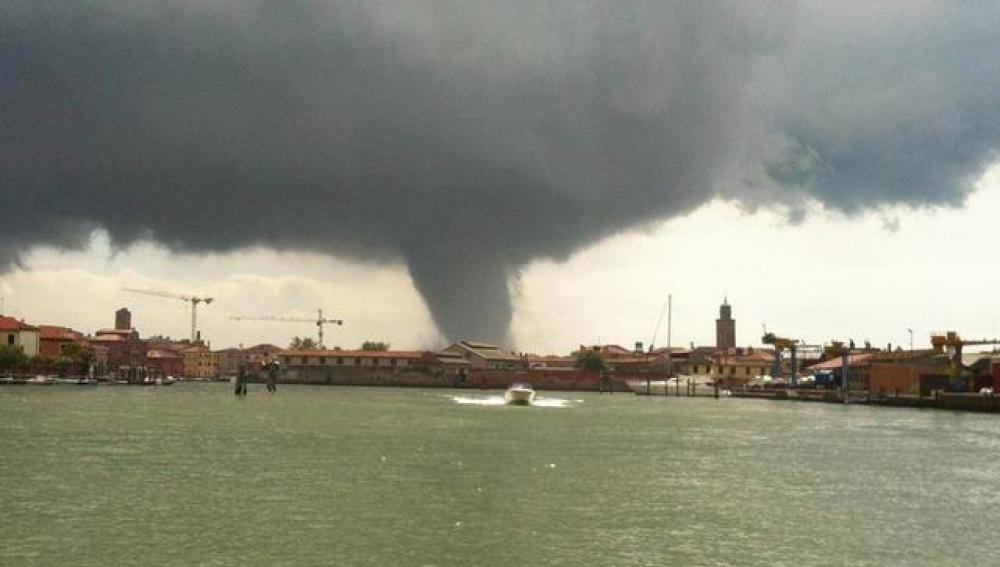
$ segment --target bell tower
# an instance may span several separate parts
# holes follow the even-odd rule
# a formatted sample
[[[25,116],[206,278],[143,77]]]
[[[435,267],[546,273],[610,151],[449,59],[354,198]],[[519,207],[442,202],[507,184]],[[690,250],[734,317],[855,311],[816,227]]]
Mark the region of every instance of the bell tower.
[[[724,300],[720,307],[720,315],[716,322],[716,347],[721,349],[724,348],[731,348],[736,346],[735,333],[735,321],[731,316],[731,307],[728,303],[728,299],[724,297]]]

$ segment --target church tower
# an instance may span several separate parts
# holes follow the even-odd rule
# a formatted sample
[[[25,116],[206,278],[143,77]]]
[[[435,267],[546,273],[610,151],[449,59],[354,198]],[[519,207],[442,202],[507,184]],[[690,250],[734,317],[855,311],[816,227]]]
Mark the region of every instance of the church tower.
[[[716,321],[716,347],[721,349],[734,347],[736,346],[735,333],[735,321],[731,316],[731,307],[725,298],[720,308],[720,316]]]

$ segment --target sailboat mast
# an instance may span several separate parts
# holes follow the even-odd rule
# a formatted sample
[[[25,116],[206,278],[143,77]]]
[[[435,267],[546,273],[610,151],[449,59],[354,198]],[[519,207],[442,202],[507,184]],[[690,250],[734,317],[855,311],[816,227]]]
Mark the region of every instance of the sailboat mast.
[[[672,342],[672,294],[668,294],[668,318],[667,341],[667,369],[668,377],[672,375],[672,354],[671,350]]]

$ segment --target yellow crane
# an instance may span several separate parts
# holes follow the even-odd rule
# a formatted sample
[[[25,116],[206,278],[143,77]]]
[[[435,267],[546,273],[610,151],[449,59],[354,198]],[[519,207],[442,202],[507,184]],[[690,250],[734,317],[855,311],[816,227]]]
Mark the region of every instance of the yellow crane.
[[[238,321],[261,321],[284,322],[307,323],[312,323],[316,325],[318,330],[318,344],[320,348],[324,348],[324,325],[327,324],[343,325],[343,319],[332,319],[324,317],[322,308],[317,310],[318,316],[314,319],[310,318],[296,317],[270,316],[232,316],[231,319]]]
[[[776,378],[780,375],[781,363],[781,353],[785,350],[789,350],[791,363],[789,384],[795,386],[798,378],[797,357],[797,348],[800,342],[799,340],[782,337],[776,335],[772,332],[767,332],[766,327],[764,329],[765,333],[762,338],[762,343],[773,345],[775,349],[775,355],[772,370],[772,377]]]
[[[1000,339],[983,339],[967,340],[963,339],[954,331],[949,331],[945,334],[935,334],[931,335],[931,343],[935,352],[942,353],[946,351],[952,356],[952,360],[958,369],[962,367],[961,361],[963,346],[986,345],[995,345],[1000,344]]]
[[[213,298],[207,297],[200,297],[196,296],[156,290],[133,288],[122,288],[123,291],[127,292],[180,300],[191,304],[191,342],[198,340],[196,323],[197,319],[197,307],[199,303],[212,304]]]

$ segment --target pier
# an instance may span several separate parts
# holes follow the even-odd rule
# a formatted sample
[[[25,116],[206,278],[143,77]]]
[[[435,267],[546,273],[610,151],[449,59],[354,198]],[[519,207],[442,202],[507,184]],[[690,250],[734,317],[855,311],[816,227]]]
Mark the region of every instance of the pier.
[[[985,413],[1000,413],[1000,396],[971,393],[937,392],[931,396],[893,395],[871,396],[866,392],[850,393],[845,403],[897,407],[922,408]],[[738,389],[731,391],[731,397],[806,402],[819,402],[845,404],[844,395],[837,390],[773,389]]]

